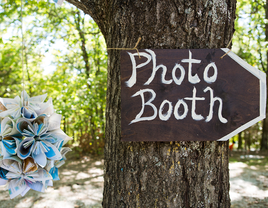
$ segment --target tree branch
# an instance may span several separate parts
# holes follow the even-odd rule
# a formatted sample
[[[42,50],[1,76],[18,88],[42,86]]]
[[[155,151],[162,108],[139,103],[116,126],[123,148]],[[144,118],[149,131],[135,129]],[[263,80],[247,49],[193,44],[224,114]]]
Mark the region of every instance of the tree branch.
[[[74,15],[75,26],[77,31],[78,31],[79,35],[79,40],[81,43],[80,47],[82,52],[83,59],[85,63],[86,73],[87,78],[89,78],[90,70],[89,57],[86,48],[86,39],[84,34],[80,25],[82,22],[82,24],[84,23],[84,19],[83,18],[81,19],[80,13],[77,9],[76,15]]]
[[[107,0],[65,0],[68,2],[72,4],[83,11],[86,14],[90,15],[98,25],[101,31],[104,35],[106,34],[107,18],[107,13],[110,11],[107,11]]]
[[[88,14],[93,17],[93,14],[90,13],[93,13],[89,10],[88,9],[84,3],[83,3],[79,0],[65,0],[68,2],[72,4],[83,11],[84,11],[84,13]]]
[[[263,71],[267,73],[267,71],[264,65],[262,53],[260,49],[259,48],[258,52],[260,56],[260,60],[262,68]]]

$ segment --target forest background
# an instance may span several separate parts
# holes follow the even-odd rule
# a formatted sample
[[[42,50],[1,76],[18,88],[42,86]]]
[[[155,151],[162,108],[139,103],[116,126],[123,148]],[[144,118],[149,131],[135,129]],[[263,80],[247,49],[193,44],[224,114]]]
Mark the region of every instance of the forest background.
[[[52,97],[54,106],[58,113],[62,115],[62,128],[73,140],[68,143],[73,150],[81,155],[89,154],[103,155],[104,141],[107,70],[107,50],[105,41],[97,25],[92,18],[65,1],[62,6],[55,5],[52,0],[42,0],[38,2],[34,0],[24,0],[23,21],[23,30],[24,42],[22,45],[21,15],[21,0],[0,0],[0,97],[12,98],[20,94],[23,88],[23,77],[25,85],[25,89],[31,97],[47,93],[48,97]],[[232,50],[251,65],[267,73],[268,17],[268,3],[263,0],[237,0],[237,15]],[[236,142],[234,148],[247,151],[252,150],[268,150],[268,124],[266,120],[258,123],[230,139],[230,143]],[[24,50],[23,60],[24,64],[24,73],[23,73],[21,56],[22,46]]]

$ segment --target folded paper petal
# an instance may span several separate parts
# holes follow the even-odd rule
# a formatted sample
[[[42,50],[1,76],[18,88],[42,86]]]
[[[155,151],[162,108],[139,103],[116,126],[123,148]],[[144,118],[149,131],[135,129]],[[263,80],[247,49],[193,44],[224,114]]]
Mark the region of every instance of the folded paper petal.
[[[1,178],[0,179],[0,185],[6,185],[8,182],[9,181]]]
[[[0,113],[7,110],[7,108],[5,106],[2,98],[0,98]]]
[[[3,137],[7,136],[8,135],[12,132],[13,126],[12,121],[9,117],[5,117],[5,118],[0,120],[1,121],[0,124],[0,136]]]
[[[10,156],[18,154],[17,153],[17,149],[19,145],[22,140],[18,138],[9,136],[5,137],[4,137],[2,141],[2,154],[4,158],[6,158]]]
[[[0,117],[5,117],[9,115],[15,119],[19,118],[21,114],[20,113],[20,97],[18,96],[13,99],[7,98],[1,98],[1,102],[5,107],[8,110],[0,112]]]
[[[3,151],[2,153],[3,146],[2,148],[3,145],[1,140],[0,142],[0,152],[1,158],[3,155]]]
[[[16,145],[16,141],[11,137],[6,137],[2,140],[3,148],[3,152],[2,150],[3,154],[4,158],[5,158],[11,155],[15,155],[16,153],[17,146]]]
[[[32,156],[35,161],[40,167],[44,168],[46,166],[47,162],[47,158],[45,154],[45,153],[34,154],[33,152]]]
[[[42,182],[38,181],[34,182],[28,181],[26,179],[26,183],[28,187],[36,191],[40,192],[44,192],[44,184]]]
[[[30,156],[31,153],[33,149],[35,143],[35,139],[31,137],[24,139],[19,145],[17,151],[17,156],[23,160]]]
[[[10,198],[12,199],[17,196],[25,192],[26,189],[29,189],[26,187],[28,187],[25,181],[20,179],[14,179],[9,182],[8,191],[9,189]]]
[[[23,161],[22,170],[24,174],[29,174],[34,172],[38,170],[38,166],[35,161],[32,157],[29,157],[27,158]]]
[[[6,178],[6,174],[9,172],[7,170],[0,167],[0,178],[4,180],[9,180]]]
[[[34,128],[31,122],[27,119],[23,118],[19,118],[16,123],[16,128],[19,133],[26,137],[34,137],[35,135]]]
[[[29,98],[30,98],[26,91],[24,89],[21,93],[20,101],[20,105],[23,106],[27,105],[28,107],[29,103]]]
[[[49,131],[46,133],[48,134],[55,139],[56,142],[63,140],[64,140],[63,145],[65,144],[70,140],[72,140],[72,138],[71,138],[64,133],[61,129],[55,129],[57,130]]]
[[[10,115],[10,116],[15,113],[18,112],[18,116],[15,118],[13,116],[11,117],[15,119],[19,117],[20,116],[19,107],[17,110],[11,109],[1,112],[0,113],[0,117],[6,117]]]
[[[43,141],[45,141],[50,143],[53,144],[59,141],[60,141],[62,140],[58,138],[53,136],[48,133],[44,134],[39,138]]]
[[[45,155],[46,155],[48,159],[55,160],[60,160],[62,157],[59,151],[54,145],[47,142],[43,142],[44,146],[49,150],[46,152],[45,151]]]
[[[5,117],[5,118],[1,120],[0,125],[0,139],[4,139],[2,138],[9,136],[18,137],[18,138],[22,136],[17,130],[15,126],[15,125],[14,121],[10,118],[9,117]]]
[[[60,180],[58,173],[58,168],[54,167],[52,167],[49,172],[53,179],[54,180]]]
[[[35,125],[36,131],[36,135],[40,136],[46,133],[48,129],[49,124],[48,123],[49,117],[48,119],[47,115],[43,114],[41,115],[39,115],[33,122],[34,127]]]
[[[34,190],[42,192],[44,192],[48,185],[53,184],[51,181],[52,181],[52,177],[48,172],[43,169],[39,169],[36,173],[35,171],[36,175],[32,178],[34,178],[34,181],[25,180],[29,187],[30,187]]]
[[[1,120],[0,127],[1,127],[0,130],[0,136],[2,136],[2,138],[9,135],[12,135],[17,132],[15,128],[13,120],[8,117],[5,117],[5,118]]]
[[[13,178],[17,178],[13,176],[15,175],[18,176],[22,173],[22,162],[17,156],[13,156],[2,160],[0,163],[0,167],[8,171],[10,171],[6,174],[6,178],[8,179]],[[12,174],[14,175],[11,175]]]
[[[32,108],[28,106],[23,106],[25,107],[21,107],[21,113],[23,117],[28,119],[31,120],[35,120],[33,119],[37,118],[37,114]]]
[[[61,121],[61,116],[62,115],[56,113],[52,114],[49,118],[49,124],[48,131],[52,131],[58,129],[60,129]]]
[[[31,107],[36,111],[40,110],[40,109],[42,105],[42,104],[46,98],[47,96],[47,94],[42,94],[44,95],[41,95],[29,98],[29,106]]]
[[[38,115],[45,114],[49,116],[53,114],[55,110],[54,109],[52,101],[52,98],[48,98],[50,99],[45,103],[39,103],[39,109],[35,109],[35,110]]]
[[[45,184],[46,188],[49,186],[53,186],[53,180],[46,180]]]
[[[53,166],[54,168],[54,160],[49,160],[48,158],[47,163],[44,169],[49,172],[50,171]]]
[[[62,148],[60,152],[62,156],[62,159],[58,160],[54,162],[54,166],[57,168],[61,167],[64,163],[65,165],[66,156],[65,156],[69,151],[73,151],[69,148],[67,147],[63,147],[65,148]]]
[[[62,158],[61,160],[55,161],[54,167],[55,166],[57,168],[59,168],[63,165],[65,164],[65,160]]]
[[[42,181],[44,183],[48,180],[52,180],[52,176],[44,169],[40,168],[35,172],[35,175],[31,174],[28,176],[32,176],[35,181]]]
[[[28,185],[27,187],[21,194],[22,197],[31,189]]]
[[[45,94],[37,96],[36,96],[29,98],[30,104],[31,102],[33,106],[35,103],[40,103],[44,102],[45,98],[46,100],[47,94],[46,92]]]
[[[56,148],[60,151],[61,151],[64,141],[64,140],[60,141],[59,141],[54,144]]]
[[[63,159],[66,160],[66,156],[65,156],[68,152],[73,151],[68,147],[63,147],[60,152],[62,156]]]

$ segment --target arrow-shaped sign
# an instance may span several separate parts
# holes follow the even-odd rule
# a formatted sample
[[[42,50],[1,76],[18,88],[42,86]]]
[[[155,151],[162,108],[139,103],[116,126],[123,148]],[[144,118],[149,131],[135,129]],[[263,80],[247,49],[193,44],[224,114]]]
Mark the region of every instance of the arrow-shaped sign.
[[[227,140],[247,128],[259,121],[265,118],[266,102],[266,74],[251,66],[228,49],[182,49],[174,50],[170,49],[160,50],[145,49],[140,51],[121,51],[121,115],[122,141],[211,141],[215,140],[222,141]],[[224,58],[220,58],[225,54]]]

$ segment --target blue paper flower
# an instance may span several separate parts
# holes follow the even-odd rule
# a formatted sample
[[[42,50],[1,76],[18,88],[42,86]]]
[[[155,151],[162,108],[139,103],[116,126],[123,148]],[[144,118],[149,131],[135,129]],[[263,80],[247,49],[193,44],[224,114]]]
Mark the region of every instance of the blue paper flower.
[[[60,125],[60,118],[58,118],[58,114],[54,115],[54,114],[50,117],[43,114],[39,116],[32,122],[23,118],[18,119],[16,125],[17,130],[26,138],[20,143],[18,150],[18,155],[21,159],[25,159],[31,155],[35,160],[40,167],[45,167],[47,162],[47,158],[51,160],[61,160],[61,155],[58,147],[63,145],[64,141],[70,139],[66,134],[59,129]]]

